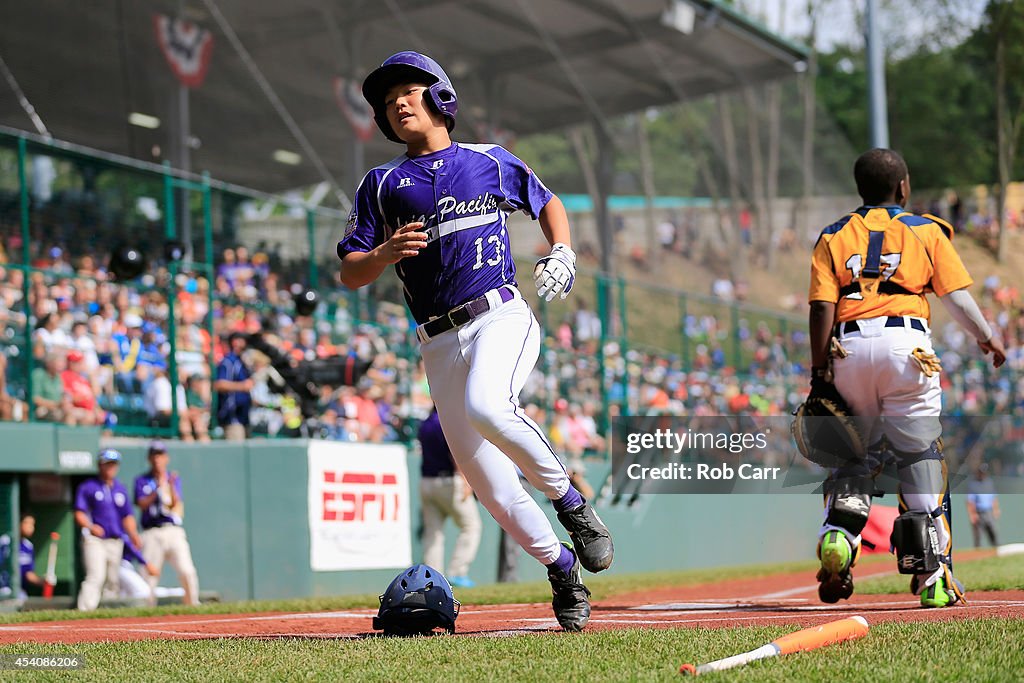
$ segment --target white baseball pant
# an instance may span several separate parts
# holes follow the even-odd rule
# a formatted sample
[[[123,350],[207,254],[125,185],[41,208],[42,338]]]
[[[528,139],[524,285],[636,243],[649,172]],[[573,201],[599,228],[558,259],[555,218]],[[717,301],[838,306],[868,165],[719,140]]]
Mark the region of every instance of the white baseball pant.
[[[86,533],[83,538],[83,559],[86,575],[80,587],[77,602],[77,608],[82,611],[91,611],[97,608],[105,591],[111,593],[113,597],[117,597],[119,592],[119,570],[124,548],[122,539],[102,538]]]
[[[560,555],[559,540],[546,516],[521,485],[513,461],[530,483],[552,501],[566,495],[570,485],[566,472],[538,426],[522,412],[518,396],[537,360],[540,346],[540,327],[529,307],[517,290],[514,299],[491,310],[468,323],[420,344],[432,396],[453,457],[482,504],[504,530],[532,556],[544,564],[552,564]],[[496,289],[487,293],[493,304],[499,301]]]
[[[142,541],[142,554],[146,561],[161,570],[166,559],[176,571],[180,583],[185,592],[184,605],[198,605],[199,590],[197,573],[192,560],[190,548],[184,528],[180,526],[170,524],[144,530],[141,535]],[[151,576],[147,573],[145,577],[153,594],[151,598],[154,604],[156,600],[154,591],[159,581],[159,576]]]
[[[461,476],[422,477],[420,484],[423,520],[423,547],[424,563],[439,570],[447,576],[468,577],[469,565],[475,560],[481,537],[482,527],[476,501],[472,495],[464,498],[464,489],[466,485]],[[444,567],[444,523],[449,516],[460,530],[446,571]]]

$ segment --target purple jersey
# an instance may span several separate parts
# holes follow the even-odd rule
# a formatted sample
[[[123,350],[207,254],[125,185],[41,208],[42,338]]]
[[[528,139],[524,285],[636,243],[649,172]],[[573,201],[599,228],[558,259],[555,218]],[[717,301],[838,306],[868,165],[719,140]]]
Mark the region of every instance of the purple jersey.
[[[34,547],[31,541],[26,538],[22,538],[19,543],[18,562],[21,580],[21,586],[23,590],[27,584],[26,576],[28,572],[35,572],[34,551]]]
[[[105,538],[120,538],[124,530],[122,520],[132,514],[128,493],[121,482],[115,479],[110,486],[103,483],[97,476],[83,482],[77,489],[75,503],[75,510],[85,512],[93,524],[98,524],[103,528]]]
[[[179,527],[183,520],[169,509],[170,500],[164,500],[159,494],[151,505],[142,509],[141,520],[141,527],[145,529],[167,525],[175,525]],[[158,487],[157,480],[150,471],[137,477],[134,482],[135,494],[134,500],[137,506],[141,498],[146,497],[156,491]],[[170,478],[170,484],[179,500],[181,499],[181,488],[180,479],[176,476]]]
[[[515,265],[510,251],[506,220],[511,213],[520,209],[536,219],[553,195],[523,162],[499,145],[454,143],[446,149],[418,157],[401,156],[368,172],[360,184],[344,236],[336,248],[340,259],[353,252],[367,252],[386,241],[401,225],[422,220],[429,244],[416,255],[395,263],[396,272],[404,283],[404,296],[417,323],[423,323],[504,284],[515,284]]]
[[[421,422],[418,431],[418,438],[421,444],[422,455],[421,470],[421,477],[441,477],[454,475],[456,470],[449,446],[443,432],[437,411],[435,409],[425,420]]]

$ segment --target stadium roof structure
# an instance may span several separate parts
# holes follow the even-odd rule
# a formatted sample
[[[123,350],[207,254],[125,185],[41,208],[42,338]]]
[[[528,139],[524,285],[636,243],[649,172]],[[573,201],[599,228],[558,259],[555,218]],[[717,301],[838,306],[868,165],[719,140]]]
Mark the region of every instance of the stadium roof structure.
[[[344,78],[357,86],[365,74],[391,53],[409,48],[430,54],[444,66],[459,92],[460,110],[455,139],[473,140],[554,130],[585,122],[602,126],[614,116],[791,75],[802,67],[807,52],[736,12],[721,0],[223,0],[156,0],[149,2],[66,3],[59,0],[11,0],[0,23],[0,56],[9,70],[0,81],[0,125],[32,130],[24,102],[29,102],[54,138],[148,161],[188,159],[190,168],[209,171],[215,178],[269,192],[326,182],[351,191],[365,167],[394,156],[401,149],[374,130],[368,142],[360,142],[344,112]],[[209,57],[203,84],[187,90],[187,115],[181,115],[184,91],[161,47],[161,16],[179,16],[209,32],[213,44],[207,53],[190,25],[177,37],[191,42],[193,67]],[[184,120],[189,120],[189,145],[178,144]]]

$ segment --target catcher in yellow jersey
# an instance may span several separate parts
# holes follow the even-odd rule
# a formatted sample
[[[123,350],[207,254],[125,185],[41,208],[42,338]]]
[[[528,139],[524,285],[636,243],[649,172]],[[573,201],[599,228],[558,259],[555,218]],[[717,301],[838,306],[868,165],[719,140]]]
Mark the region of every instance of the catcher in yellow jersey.
[[[811,396],[841,395],[858,422],[866,453],[833,470],[826,484],[824,521],[819,534],[819,597],[830,604],[853,594],[851,569],[858,555],[874,489],[874,478],[888,458],[895,458],[900,484],[900,516],[894,525],[893,538],[900,573],[912,574],[911,589],[925,607],[945,607],[964,599],[962,586],[953,577],[947,471],[941,449],[939,416],[941,407],[940,366],[930,339],[930,309],[926,294],[934,292],[959,324],[976,338],[983,352],[992,354],[995,368],[1005,361],[1005,352],[967,289],[973,282],[954,248],[952,226],[936,217],[904,211],[911,190],[906,162],[893,150],[875,148],[858,157],[853,171],[864,205],[822,231],[813,251],[809,297],[812,362]]]

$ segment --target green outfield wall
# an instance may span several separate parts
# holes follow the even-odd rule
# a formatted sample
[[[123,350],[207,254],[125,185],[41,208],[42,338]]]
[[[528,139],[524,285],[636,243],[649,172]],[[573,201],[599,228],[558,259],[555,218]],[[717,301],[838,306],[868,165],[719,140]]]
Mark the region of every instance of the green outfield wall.
[[[310,505],[321,502],[310,498],[309,441],[261,441],[240,444],[168,442],[172,469],[180,474],[185,502],[185,523],[203,590],[218,592],[223,600],[257,599],[381,592],[401,566],[362,570],[314,571],[311,566]],[[820,497],[812,494],[760,495],[642,495],[633,506],[601,504],[598,511],[614,533],[616,546],[614,573],[780,562],[812,558],[821,511]],[[73,487],[92,470],[91,454],[98,448],[98,433],[43,425],[18,426],[0,425],[0,526],[16,525],[18,513],[31,508],[39,520],[35,543],[41,569],[50,531],[61,532],[57,593],[72,594],[76,587],[76,535],[70,513]],[[481,507],[484,529],[479,555],[471,568],[471,577],[481,584],[496,579],[499,539],[498,527]],[[407,454],[409,496],[402,498],[412,530],[410,560],[419,562],[419,456]],[[144,441],[115,440],[103,443],[120,449],[125,457],[119,476],[129,488],[134,477],[147,469]],[[1020,526],[1010,521],[1024,519],[1024,495],[1003,495],[1002,542],[1024,541]],[[954,537],[958,547],[965,548],[971,539],[962,496],[954,496]],[[519,557],[519,580],[542,580],[544,569],[522,552]],[[599,463],[586,472],[591,483],[599,487],[608,469]],[[359,448],[359,462],[370,462],[377,456],[373,446],[353,444],[347,448]],[[161,585],[178,585],[172,570],[167,567]],[[535,495],[560,531],[549,505]],[[456,530],[450,523],[449,550]],[[370,505],[367,518],[378,514]],[[348,446],[334,445],[343,453]]]

